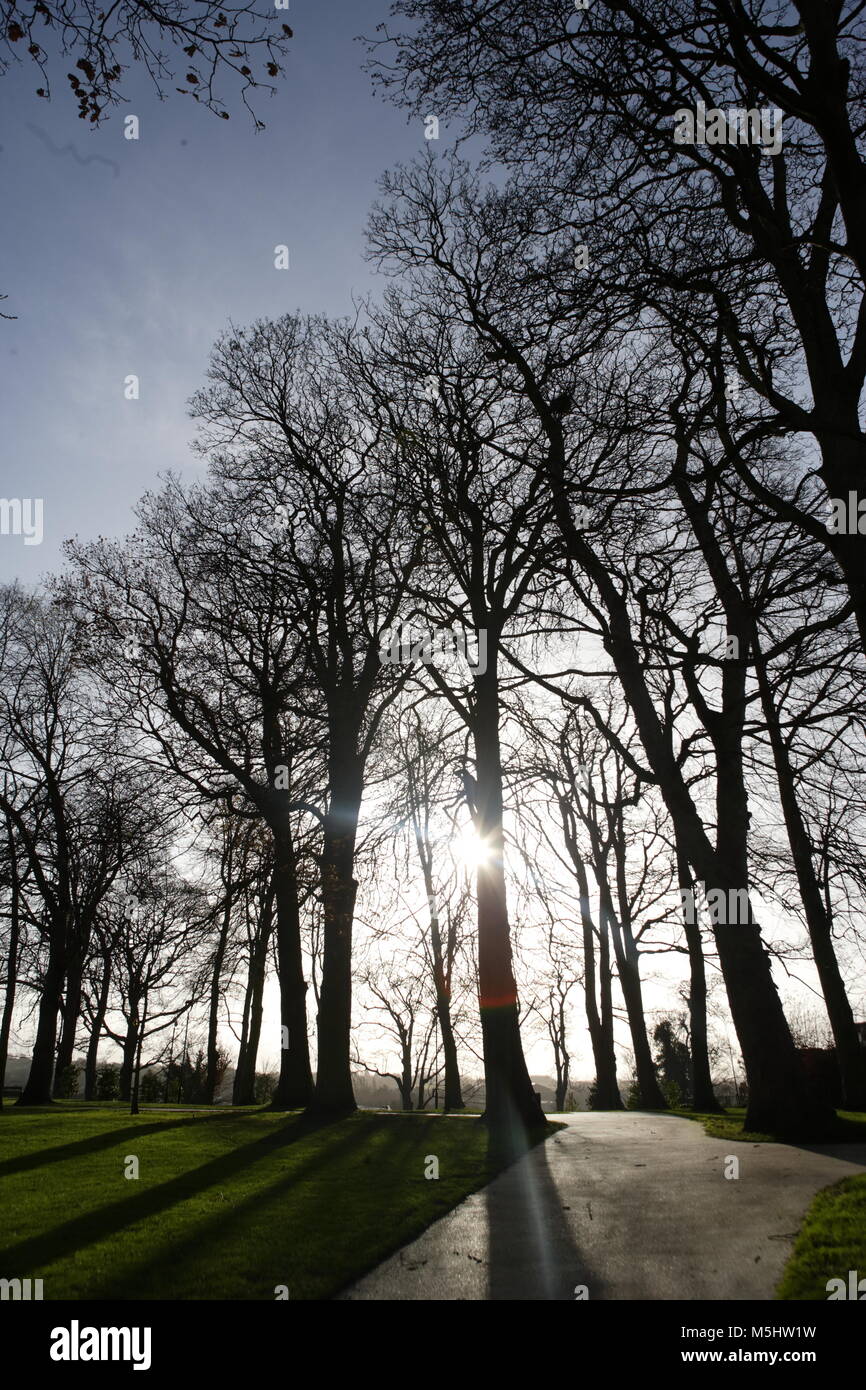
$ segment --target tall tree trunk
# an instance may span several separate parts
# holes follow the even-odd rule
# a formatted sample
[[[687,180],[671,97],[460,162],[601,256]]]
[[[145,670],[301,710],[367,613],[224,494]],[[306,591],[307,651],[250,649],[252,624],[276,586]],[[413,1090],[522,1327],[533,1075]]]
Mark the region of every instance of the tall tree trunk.
[[[403,1044],[402,1049],[401,1079],[399,1085],[403,1112],[411,1112],[413,1108],[413,1074],[411,1050],[411,1034],[409,1039]],[[421,1107],[419,1097],[419,1109]]]
[[[613,940],[620,985],[626,1008],[635,1059],[635,1067],[642,1104],[645,1108],[665,1110],[669,1108],[659,1084],[647,1034],[643,1003],[638,951],[627,915],[627,894],[625,884],[624,866],[618,854],[617,870],[622,917],[615,911],[605,858],[599,854],[600,914],[603,922],[607,918]]]
[[[282,1034],[281,1043],[288,1042],[281,1049],[280,1078],[269,1108],[279,1110],[302,1108],[309,1105],[313,1097],[313,1081],[310,1061],[306,1009],[307,983],[304,978],[300,912],[295,854],[290,828],[286,820],[272,831],[274,838],[273,886],[276,904],[277,959],[280,994],[281,1028],[288,1031]],[[254,1071],[258,1037],[251,1055],[253,1088],[255,1080]],[[264,982],[264,962],[262,962],[262,989]]]
[[[677,872],[682,901],[684,905],[683,922],[689,958],[690,980],[688,1001],[689,1009],[694,1109],[704,1112],[717,1112],[721,1110],[713,1089],[709,1060],[706,1001],[707,995],[705,967],[701,929],[695,910],[689,911],[686,905],[691,901],[686,895],[692,892],[688,862],[677,845]]]
[[[140,1111],[139,1102],[140,1088],[141,1056],[146,1027],[148,1001],[146,991],[142,1003],[141,1023],[138,1029],[137,1043],[134,1051],[133,1064],[133,1073],[130,1108],[130,1115],[138,1115]]]
[[[715,925],[715,935],[734,1022],[745,1060],[749,1087],[746,1127],[785,1135],[819,1123],[832,1130],[835,1115],[809,1085],[786,1020],[771,970],[770,961],[748,900],[745,914],[725,912],[726,922]],[[722,674],[722,718],[715,728],[717,835],[713,888],[722,890],[728,910],[748,884],[748,808],[742,761],[742,710],[744,706],[744,667],[733,661],[725,663]],[[746,648],[745,634],[738,634],[742,650]]]
[[[465,1109],[463,1100],[457,1050],[450,1010],[450,986],[437,991],[437,1015],[443,1052],[444,1074],[444,1086],[443,1105],[445,1112]]]
[[[107,1011],[110,987],[111,967],[111,957],[107,950],[103,957],[103,969],[98,996],[93,1018],[85,1065],[85,1086],[84,1097],[86,1101],[96,1099],[98,1054],[103,1024]]]
[[[755,663],[763,710],[772,749],[782,809],[814,958],[834,1039],[836,1056],[842,1080],[843,1103],[849,1110],[866,1110],[866,1051],[861,1047],[851,1007],[834,948],[831,919],[826,909],[814,865],[813,848],[800,808],[794,775],[766,667],[755,635]]]
[[[43,1105],[51,1103],[51,1091],[54,1069],[57,1022],[65,973],[65,953],[58,941],[60,934],[53,923],[48,947],[49,955],[41,993],[36,1036],[28,1078],[18,1104],[25,1105]]]
[[[833,432],[819,436],[822,459],[821,476],[831,497],[847,501],[852,491],[858,499],[863,495],[864,467],[864,439],[858,416],[858,401],[848,389],[848,400],[843,402],[834,390],[824,391],[819,383],[815,396],[815,413],[825,420],[833,422]],[[843,573],[852,602],[862,646],[866,653],[866,547],[858,528],[856,533],[828,533],[826,541]]]
[[[703,710],[697,682],[692,672],[692,697],[711,736],[716,762],[716,840],[714,856],[706,862],[708,881],[727,905],[723,923],[713,927],[733,1018],[744,1059],[749,1087],[746,1127],[785,1135],[833,1133],[836,1116],[808,1079],[790,1033],[748,894],[749,880],[748,840],[750,818],[743,763],[747,668],[755,620],[744,589],[732,573],[718,533],[702,501],[695,497],[684,465],[688,450],[680,439],[675,485],[724,610],[727,634],[734,639],[736,655],[722,663],[720,711]],[[745,914],[729,910],[742,892],[747,898]],[[705,875],[687,842],[686,857]]]
[[[564,837],[578,883],[584,963],[584,993],[587,1021],[595,1067],[595,1107],[599,1109],[624,1109],[618,1086],[611,1013],[609,1018],[599,1011],[596,995],[596,958],[595,947],[596,931],[591,912],[588,878],[584,861],[577,839],[572,810],[567,797],[559,797],[559,804]],[[600,951],[600,971],[609,973],[607,948]],[[602,931],[597,935],[602,946]]]
[[[750,915],[747,924],[719,927],[715,932],[721,967],[749,1084],[746,1127],[789,1137],[823,1137],[835,1132],[835,1112],[809,1087],[783,1011],[757,924]],[[688,858],[708,887],[727,892],[743,890],[747,881],[739,856],[732,853],[731,826],[713,850],[656,710],[630,624],[627,606],[613,579],[576,526],[566,503],[561,425],[547,421],[552,444],[548,467],[560,527],[575,565],[590,577],[605,605],[609,622],[605,644],[635,719],[645,752]],[[735,821],[734,834],[744,846],[747,822],[740,824],[743,807],[730,807],[718,796],[720,831],[724,831],[730,814]],[[725,777],[724,757],[717,746],[718,790],[732,781]]]
[[[620,985],[626,1008],[635,1059],[635,1066],[642,1107],[663,1110],[669,1107],[659,1084],[648,1038],[643,1008],[642,991],[637,955],[633,940],[621,941],[615,915],[611,922]]]
[[[475,717],[473,723],[477,788],[476,830],[485,851],[477,870],[479,987],[486,1088],[485,1119],[498,1138],[520,1145],[526,1131],[544,1123],[544,1116],[527,1069],[520,1036],[517,990],[513,967],[504,870],[503,806],[496,640],[488,630],[488,666],[486,672],[475,677]]]
[[[122,1058],[119,1076],[119,1099],[125,1102],[130,1100],[135,1066],[135,1061],[139,1038],[139,1022],[138,1001],[130,1000],[126,1032],[122,1048]]]
[[[558,1016],[552,1019],[553,1026],[550,1031],[554,1055],[556,1077],[555,1094],[556,1112],[563,1113],[569,1088],[570,1056],[565,1043],[565,1020],[563,1003],[561,999],[558,1008]]]
[[[430,912],[430,925],[431,947],[437,1017],[442,1041],[444,1068],[444,1111],[464,1109],[456,1045],[450,1011],[451,987],[450,963],[446,970],[438,911],[429,859],[422,841],[420,829],[416,821],[416,837]]]
[[[63,1072],[73,1064],[76,1033],[81,1012],[83,989],[83,960],[82,951],[86,949],[86,942],[77,942],[67,967],[64,995],[61,1011],[61,1027],[55,1064],[53,1090],[55,1099],[61,1094]]]
[[[588,909],[582,916],[583,934],[585,1005],[588,1026],[595,1067],[595,1104],[598,1109],[622,1109],[623,1105],[618,1086],[612,1028],[599,1012],[596,988],[595,932]]]
[[[274,918],[274,878],[273,873],[263,895],[256,939],[251,952],[248,978],[244,1004],[244,1023],[233,1089],[233,1105],[251,1105],[255,1103],[255,1073],[261,1030],[267,958]]]
[[[237,1097],[248,1094],[250,1069],[247,1057],[247,1045],[252,987],[252,960],[250,960],[248,975],[245,987],[243,1009],[236,1064],[232,1087],[232,1105],[249,1104],[253,1102],[241,1102]]]
[[[322,972],[317,1025],[318,1063],[312,1109],[320,1114],[343,1114],[356,1109],[350,1066],[352,983],[351,967],[354,908],[358,885],[353,875],[358,820],[363,792],[363,765],[357,753],[356,730],[350,727],[348,738],[344,730],[332,724],[329,757],[329,806],[324,826],[321,871],[323,919]]]
[[[225,847],[223,881],[225,894],[221,925],[214,955],[209,996],[206,1074],[204,1084],[204,1103],[213,1105],[217,1082],[219,1007],[222,970],[226,952],[231,922],[231,916],[234,903],[232,826],[228,824],[226,829],[227,843]]]
[[[9,835],[10,869],[10,902],[9,909],[10,931],[6,970],[6,985],[2,1018],[0,1025],[0,1110],[3,1106],[3,1092],[8,1054],[9,1041],[16,994],[20,932],[20,888],[14,842],[11,831]]]
[[[600,1041],[604,1067],[604,1083],[597,1088],[597,1108],[623,1109],[617,1082],[612,995],[612,973],[610,959],[610,940],[606,915],[601,912],[599,935],[599,1015]],[[598,1103],[601,1096],[610,1097],[610,1103],[603,1106]]]

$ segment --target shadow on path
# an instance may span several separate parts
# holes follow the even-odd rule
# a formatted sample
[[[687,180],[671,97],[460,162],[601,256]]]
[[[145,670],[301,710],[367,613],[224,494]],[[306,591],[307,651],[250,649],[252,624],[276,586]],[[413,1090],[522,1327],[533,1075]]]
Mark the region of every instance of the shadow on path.
[[[866,1141],[845,1141],[840,1143],[821,1144],[805,1143],[790,1144],[789,1146],[824,1157],[830,1157],[866,1168]]]
[[[538,1145],[484,1190],[488,1233],[489,1284],[488,1296],[491,1300],[548,1301],[569,1301],[575,1299],[575,1286],[586,1285],[591,1297],[598,1297],[600,1283],[586,1257],[575,1244],[566,1219],[566,1208],[550,1168],[546,1144]]]

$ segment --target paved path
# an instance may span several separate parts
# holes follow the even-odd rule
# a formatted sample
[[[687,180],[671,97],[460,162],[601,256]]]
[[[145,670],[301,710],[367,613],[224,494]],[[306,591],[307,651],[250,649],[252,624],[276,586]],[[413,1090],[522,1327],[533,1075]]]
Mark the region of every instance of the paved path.
[[[812,1147],[734,1142],[708,1137],[699,1122],[627,1111],[556,1116],[568,1125],[341,1295],[350,1300],[573,1300],[577,1285],[587,1285],[589,1299],[772,1299],[795,1234],[816,1191],[866,1167],[866,1144]],[[726,1155],[739,1157],[739,1179],[724,1178]]]

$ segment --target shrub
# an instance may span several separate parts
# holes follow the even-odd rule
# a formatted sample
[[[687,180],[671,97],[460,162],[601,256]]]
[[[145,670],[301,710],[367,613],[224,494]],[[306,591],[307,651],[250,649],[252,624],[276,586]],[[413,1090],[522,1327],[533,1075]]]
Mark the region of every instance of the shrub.
[[[153,1069],[141,1072],[139,1090],[142,1103],[156,1103],[164,1099],[165,1078],[160,1070]]]
[[[254,1095],[257,1104],[263,1104],[270,1101],[276,1089],[279,1077],[276,1073],[256,1073]]]
[[[663,1081],[660,1084],[660,1088],[668,1104],[672,1108],[678,1108],[682,1106],[684,1102],[683,1094],[680,1086],[677,1081],[673,1080]]]
[[[79,1068],[74,1064],[69,1064],[60,1071],[55,1090],[59,1098],[68,1099],[77,1095],[79,1087]]]
[[[96,1100],[107,1101],[118,1099],[120,1092],[120,1084],[119,1067],[109,1064],[104,1064],[97,1069],[96,1080]]]
[[[636,1074],[631,1079],[625,1102],[626,1109],[637,1110],[643,1108],[643,1102]]]

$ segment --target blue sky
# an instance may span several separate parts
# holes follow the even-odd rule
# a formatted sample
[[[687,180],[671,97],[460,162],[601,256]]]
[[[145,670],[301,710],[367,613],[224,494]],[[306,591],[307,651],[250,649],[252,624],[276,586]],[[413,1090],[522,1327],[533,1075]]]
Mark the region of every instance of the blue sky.
[[[65,80],[68,59],[52,65],[54,100],[37,99],[38,73],[28,62],[0,79],[0,164],[5,210],[0,258],[0,288],[15,322],[0,321],[4,437],[0,446],[0,497],[44,498],[43,544],[26,546],[22,536],[0,535],[0,582],[19,577],[29,585],[62,563],[60,548],[66,536],[119,535],[129,528],[133,503],[163,470],[201,471],[187,446],[194,430],[185,402],[203,380],[210,344],[230,318],[239,323],[296,310],[339,314],[350,309],[351,295],[374,288],[375,278],[363,259],[363,227],[382,170],[425,149],[423,126],[377,97],[363,68],[364,47],[353,39],[387,18],[387,0],[339,0],[324,7],[312,0],[291,0],[291,10],[276,13],[295,30],[286,74],[273,98],[260,94],[255,109],[268,128],[258,133],[238,100],[231,103],[231,119],[223,122],[180,94],[160,102],[146,76],[130,70],[124,84],[128,101],[96,132],[79,119]],[[140,116],[140,140],[123,139],[124,114]],[[274,246],[284,243],[290,248],[290,270],[274,269]],[[134,373],[141,381],[138,401],[124,399],[124,379]]]

